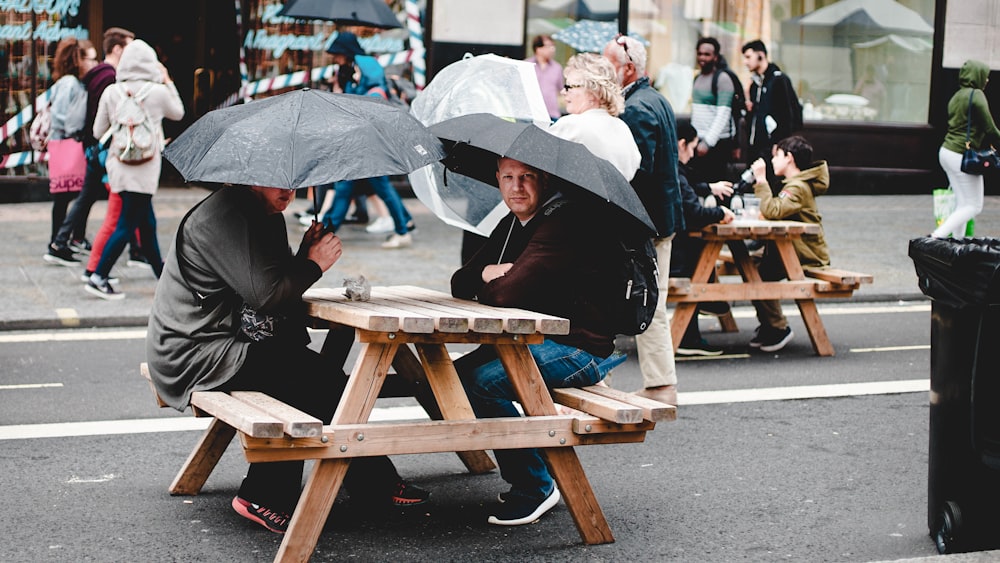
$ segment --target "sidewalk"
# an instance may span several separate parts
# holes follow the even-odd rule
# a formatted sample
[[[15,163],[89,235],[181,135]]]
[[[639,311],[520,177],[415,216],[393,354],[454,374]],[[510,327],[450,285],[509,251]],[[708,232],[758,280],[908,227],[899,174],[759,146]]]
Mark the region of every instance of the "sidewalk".
[[[121,279],[120,289],[127,295],[125,300],[108,302],[86,293],[79,279],[85,264],[75,268],[49,264],[42,259],[49,235],[51,202],[0,204],[0,240],[6,241],[5,258],[0,265],[0,330],[45,329],[64,327],[139,326],[146,324],[156,281],[148,267],[127,267],[122,259],[112,273]],[[819,200],[834,267],[874,274],[874,282],[855,293],[854,301],[885,301],[922,299],[907,248],[909,239],[929,233],[933,223],[930,194],[923,196],[826,196]],[[344,257],[317,283],[317,287],[341,287],[343,278],[364,274],[373,285],[413,284],[448,292],[451,273],[460,266],[461,230],[443,223],[416,199],[403,200],[414,217],[418,229],[412,247],[390,251],[379,246],[385,235],[369,235],[361,226],[345,225],[340,233],[345,245]],[[172,241],[177,224],[186,211],[209,192],[195,187],[164,187],[154,198],[160,245],[164,256]],[[983,213],[977,219],[977,236],[1000,236],[1000,197],[987,197]],[[289,240],[294,247],[302,235],[290,212],[305,208],[307,200],[299,199],[288,212]],[[93,237],[102,221],[106,202],[100,200],[91,211],[88,236]]]

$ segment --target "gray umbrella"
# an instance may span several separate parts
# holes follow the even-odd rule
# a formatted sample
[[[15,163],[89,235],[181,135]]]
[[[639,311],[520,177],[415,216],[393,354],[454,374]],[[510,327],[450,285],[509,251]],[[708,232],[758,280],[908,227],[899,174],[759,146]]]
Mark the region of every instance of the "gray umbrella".
[[[633,225],[641,225],[652,235],[656,233],[655,227],[640,199],[626,178],[607,160],[597,157],[582,144],[556,137],[534,124],[507,120],[491,114],[480,113],[459,116],[431,126],[430,130],[444,141],[448,154],[443,162],[449,170],[496,186],[497,156],[515,159],[550,174],[558,183],[560,189],[570,195],[576,194],[586,199],[598,198],[611,205],[609,218],[618,217],[626,219]]]
[[[383,0],[286,0],[284,6],[277,15],[290,17],[298,19],[317,19],[335,22],[341,26],[363,26],[387,29],[402,27],[393,12]]]
[[[261,100],[213,111],[201,117],[163,151],[163,156],[174,165],[186,181],[194,181],[254,185],[294,189],[339,181],[408,173],[441,159],[445,154],[439,140],[404,109],[374,97],[332,93],[308,89],[302,89]]]

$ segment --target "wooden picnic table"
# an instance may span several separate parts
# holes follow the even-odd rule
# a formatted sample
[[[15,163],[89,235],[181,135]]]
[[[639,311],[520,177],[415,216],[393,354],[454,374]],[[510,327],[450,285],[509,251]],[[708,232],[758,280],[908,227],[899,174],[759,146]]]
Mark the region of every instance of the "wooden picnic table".
[[[277,555],[276,561],[305,561],[311,556],[353,457],[458,451],[471,471],[487,471],[495,467],[484,449],[541,448],[584,543],[591,544],[609,543],[615,540],[572,445],[641,442],[657,421],[676,418],[674,407],[604,387],[548,391],[528,347],[549,335],[569,332],[569,320],[518,309],[492,307],[414,286],[373,287],[370,301],[349,301],[340,289],[312,289],[304,295],[309,315],[319,322],[354,327],[360,351],[333,419],[318,435],[273,437],[254,437],[244,422],[220,409],[215,416],[227,416],[226,424],[239,426],[246,459],[251,462],[316,459]],[[516,390],[525,417],[476,419],[447,349],[448,344],[493,344]],[[391,367],[409,379],[425,381],[434,401],[423,403],[432,415],[431,421],[369,422],[370,415]],[[204,467],[184,467],[177,480],[186,484],[171,491],[194,495],[208,476]],[[577,410],[571,415],[558,415],[552,396]],[[198,447],[192,458],[204,457]]]
[[[816,299],[850,297],[860,283],[871,283],[871,276],[861,279],[837,277],[836,282],[825,279],[807,279],[807,276],[823,276],[822,273],[805,272],[798,259],[792,241],[806,234],[819,234],[820,225],[793,221],[740,220],[727,224],[713,224],[688,235],[702,238],[706,242],[691,278],[670,278],[668,301],[676,303],[671,323],[671,334],[674,347],[678,346],[699,302],[767,300],[795,300],[815,351],[819,356],[833,356],[834,352],[816,305]],[[756,264],[745,244],[746,240],[772,241],[787,272],[787,279],[779,281],[763,281]],[[710,283],[711,274],[715,272],[723,245],[728,247],[742,283]]]

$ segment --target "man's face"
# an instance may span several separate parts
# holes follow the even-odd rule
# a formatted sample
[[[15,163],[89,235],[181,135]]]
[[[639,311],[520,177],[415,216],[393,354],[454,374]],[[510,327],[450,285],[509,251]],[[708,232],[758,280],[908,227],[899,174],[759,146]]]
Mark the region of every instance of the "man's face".
[[[282,213],[290,204],[293,201],[295,194],[294,190],[280,188],[257,186],[252,186],[250,189],[255,193],[260,201],[264,204],[267,215]]]
[[[700,69],[704,74],[714,69],[715,65],[718,60],[718,56],[713,45],[707,43],[703,43],[697,47],[696,59]]]
[[[766,58],[764,54],[760,52],[749,49],[743,53],[743,58],[745,66],[750,72],[758,74],[763,74],[767,67]]]
[[[496,175],[503,200],[519,220],[525,221],[531,218],[542,204],[545,190],[545,181],[543,173],[519,161],[507,158],[500,159]]]
[[[619,86],[623,86],[632,82],[629,78],[635,72],[630,72],[629,68],[634,69],[634,65],[630,65],[625,56],[626,63],[621,63],[617,56],[620,46],[612,45],[606,48],[602,54],[609,61],[610,61],[615,69],[616,77]]]

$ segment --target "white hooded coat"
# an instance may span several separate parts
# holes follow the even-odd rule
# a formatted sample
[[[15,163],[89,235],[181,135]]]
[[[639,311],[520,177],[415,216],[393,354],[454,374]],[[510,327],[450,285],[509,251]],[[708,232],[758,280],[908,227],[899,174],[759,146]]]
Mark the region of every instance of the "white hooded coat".
[[[154,49],[144,41],[135,39],[125,47],[116,70],[116,83],[106,88],[100,99],[93,129],[94,136],[100,139],[114,122],[114,113],[127,89],[135,93],[149,83],[153,83],[142,103],[160,136],[160,146],[153,158],[143,164],[123,164],[113,155],[108,156],[106,167],[112,192],[119,193],[123,191],[150,194],[155,194],[159,184],[163,143],[162,119],[179,120],[184,116],[184,105],[173,82],[163,84],[164,75]]]

